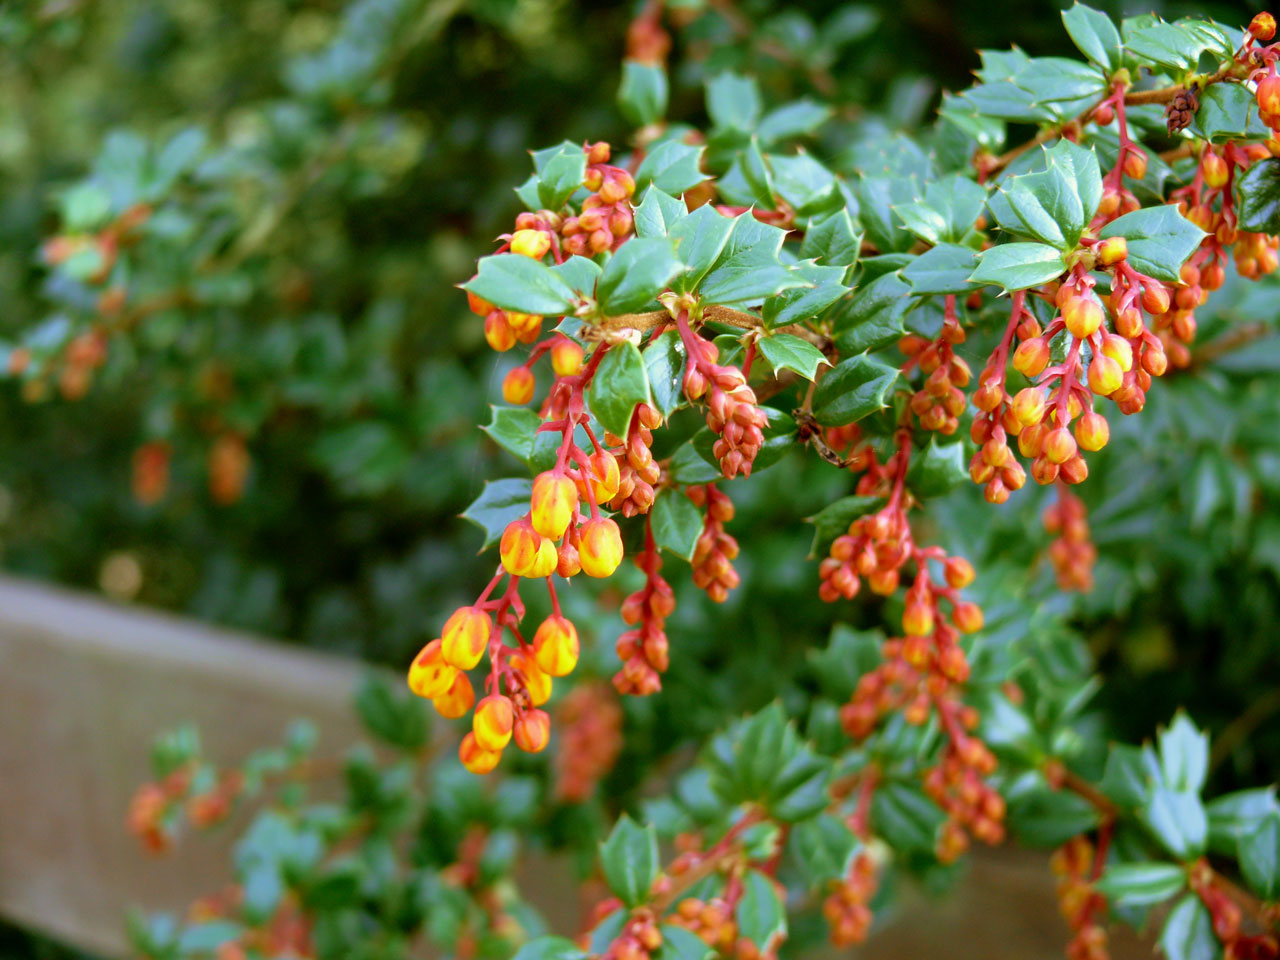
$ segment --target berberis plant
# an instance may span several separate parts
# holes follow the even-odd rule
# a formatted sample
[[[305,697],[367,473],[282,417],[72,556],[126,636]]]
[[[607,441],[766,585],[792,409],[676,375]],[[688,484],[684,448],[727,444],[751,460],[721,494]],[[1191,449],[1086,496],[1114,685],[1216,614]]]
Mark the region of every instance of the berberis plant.
[[[1273,16],[1259,13],[1242,34],[1206,20],[1112,19],[1078,3],[1061,16],[1078,58],[984,50],[976,86],[944,99],[935,122],[911,136],[851,121],[851,108],[807,99],[768,104],[751,75],[724,70],[706,81],[706,131],[667,118],[669,24],[695,32],[703,16],[733,19],[731,6],[649,2],[631,26],[617,104],[636,131],[626,145],[566,142],[533,152],[533,174],[514,191],[524,209],[462,287],[491,348],[514,356],[485,432],[528,470],[488,484],[466,512],[498,556],[471,604],[437,614],[439,633],[408,666],[408,687],[445,718],[470,718],[470,731],[448,744],[464,765],[436,764],[425,796],[414,784],[434,751],[418,704],[371,685],[359,699],[368,726],[401,754],[386,765],[362,751],[346,763],[346,805],[306,804],[302,786],[318,769],[305,728],[238,771],[217,771],[186,732],[161,741],[156,781],[139,792],[130,820],[152,848],[166,847],[184,816],[201,826],[223,819],[238,799],[280,788],[238,848],[236,888],[198,908],[187,927],[137,924],[138,947],[151,956],[407,956],[428,942],[458,956],[688,960],[797,954],[823,934],[843,946],[867,937],[886,876],[902,870],[945,879],[972,843],[1050,846],[1073,960],[1105,958],[1108,923],[1153,924],[1170,960],[1276,958],[1280,903],[1280,810],[1272,787],[1205,798],[1210,738],[1182,711],[1147,745],[1109,744],[1087,708],[1096,690],[1088,648],[1032,583],[1017,546],[979,547],[994,564],[988,573],[949,547],[998,521],[966,518],[957,536],[930,504],[964,484],[977,484],[990,511],[1016,511],[1028,478],[1054,491],[1043,517],[1059,588],[1089,591],[1096,554],[1084,502],[1073,492],[1102,460],[1112,431],[1182,372],[1198,375],[1269,328],[1243,322],[1196,351],[1197,315],[1220,287],[1274,315],[1275,299],[1249,299],[1230,272],[1253,282],[1276,271],[1280,224],[1280,51]],[[558,845],[588,822],[541,812],[537,777],[510,775],[489,791],[475,775],[558,743],[557,798],[581,801],[618,756],[621,717],[604,683],[570,684],[594,607],[565,600],[580,580],[640,574],[635,592],[607,591],[624,622],[611,684],[623,696],[663,697],[663,674],[682,655],[672,580],[686,576],[717,603],[734,591],[755,530],[733,529],[735,478],[755,478],[796,450],[849,480],[843,494],[812,516],[813,555],[811,595],[890,624],[886,631],[837,626],[825,647],[798,633],[786,642],[811,647],[812,693],[733,719],[633,817],[623,814],[599,846],[598,873],[606,886],[576,938],[549,934],[510,881],[519,836]],[[45,247],[50,264],[134,317],[115,264],[167,242],[162,230],[129,247],[178,198],[119,211],[96,236],[72,228]],[[103,332],[88,345],[20,355],[79,376],[101,362]],[[241,439],[224,452],[229,500],[244,474]],[[844,141],[821,158],[804,144],[838,124]],[[1022,144],[1006,144],[1011,125],[1037,131]],[[164,452],[149,452],[141,475],[157,474]]]

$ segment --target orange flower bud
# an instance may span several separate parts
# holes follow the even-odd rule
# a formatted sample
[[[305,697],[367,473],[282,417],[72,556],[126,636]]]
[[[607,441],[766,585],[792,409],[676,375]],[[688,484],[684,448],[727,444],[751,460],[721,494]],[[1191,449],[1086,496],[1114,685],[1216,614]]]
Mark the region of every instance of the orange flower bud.
[[[1146,176],[1148,164],[1146,154],[1139,152],[1129,152],[1125,158],[1123,166],[1124,174],[1132,179],[1139,180]]]
[[[623,548],[620,531],[613,519],[595,518],[584,523],[580,529],[579,556],[583,571],[589,576],[599,578],[608,577],[616,570],[623,557]]]
[[[544,537],[540,543],[534,560],[523,576],[532,579],[537,579],[551,576],[556,570],[558,565],[558,552],[554,542]]]
[[[485,774],[491,772],[497,765],[501,757],[501,750],[489,750],[480,745],[473,733],[468,733],[463,739],[459,748],[459,756],[465,768],[473,774]]]
[[[958,557],[949,557],[944,566],[944,574],[948,585],[954,589],[962,589],[973,582],[976,575],[972,565],[966,558]]]
[[[581,572],[581,565],[577,549],[571,544],[566,541],[558,548],[556,573],[566,580]]]
[[[1027,387],[1020,391],[1013,399],[1011,408],[1014,415],[1022,425],[1027,426],[1037,423],[1043,418],[1046,408],[1045,392],[1040,388],[1034,387]]]
[[[912,601],[905,606],[903,617],[903,630],[909,636],[925,636],[932,632],[934,623],[932,611],[927,603]]]
[[[1104,239],[1096,245],[1095,251],[1098,262],[1104,266],[1110,266],[1127,259],[1127,242],[1125,238],[1117,236]]]
[[[511,574],[518,576],[532,576],[529,572],[537,563],[544,538],[534,530],[528,518],[522,518],[507,525],[500,542],[500,557],[503,567]]]
[[[1109,440],[1109,425],[1106,418],[1094,411],[1090,411],[1082,416],[1077,422],[1074,429],[1075,435],[1080,448],[1092,452],[1102,449]]]
[[[984,621],[983,612],[977,604],[970,602],[963,602],[956,605],[952,614],[953,624],[963,633],[967,634],[976,632],[982,628]]]
[[[514,742],[520,750],[530,753],[537,753],[543,750],[548,744],[550,732],[550,716],[540,709],[527,710],[514,724]]]
[[[475,314],[482,317],[486,317],[497,309],[494,305],[468,290],[466,292],[469,309]],[[477,279],[474,276],[472,280]]]
[[[550,349],[551,362],[553,369],[558,376],[565,377],[577,375],[582,369],[584,354],[584,350],[582,346],[567,337],[561,336]]]
[[[511,739],[514,720],[513,706],[509,698],[499,694],[491,694],[478,702],[473,719],[473,731],[477,745],[486,750],[500,752]]]
[[[1227,162],[1221,157],[1210,151],[1205,154],[1200,163],[1200,167],[1205,184],[1212,189],[1220,189],[1227,184],[1229,177],[1229,168]]]
[[[1132,368],[1133,358],[1131,345],[1123,337],[1108,334],[1102,337],[1102,353],[1118,363],[1122,372],[1127,372]]]
[[[1280,76],[1276,72],[1271,72],[1258,81],[1255,97],[1261,111],[1272,115],[1280,113]]]
[[[1108,396],[1119,388],[1123,380],[1123,370],[1118,362],[1105,354],[1093,356],[1088,372],[1088,380],[1091,388],[1097,395]]]
[[[1034,337],[1020,343],[1013,356],[1013,365],[1016,370],[1029,378],[1033,378],[1039,375],[1045,369],[1050,359],[1050,348],[1048,343],[1043,337]]]
[[[1051,431],[1045,436],[1042,447],[1042,453],[1050,461],[1057,464],[1061,464],[1075,455],[1077,446],[1070,432],[1064,427],[1060,427]]]
[[[477,607],[465,606],[457,609],[446,622],[442,631],[442,654],[446,662],[462,670],[474,669],[482,657],[490,639],[492,624],[489,615]]]
[[[522,675],[531,703],[535,706],[540,706],[549,700],[552,690],[552,678],[540,668],[534,658],[523,651],[517,650],[510,655],[509,664]]]
[[[551,237],[542,231],[533,229],[522,229],[515,232],[511,237],[510,248],[513,253],[523,255],[535,260],[540,260],[549,252],[551,245]]]
[[[1256,40],[1266,43],[1274,38],[1276,31],[1276,20],[1270,12],[1259,12],[1251,21],[1248,27],[1249,32]]]
[[[502,387],[503,398],[507,403],[518,406],[529,403],[533,397],[535,386],[535,380],[531,371],[526,366],[517,366],[508,372],[504,379]]]
[[[1062,308],[1062,317],[1069,332],[1079,339],[1086,339],[1099,329],[1102,324],[1104,317],[1101,305],[1093,295],[1083,295],[1070,298]]]
[[[1168,312],[1171,304],[1171,298],[1168,288],[1160,284],[1149,284],[1143,288],[1141,299],[1143,307],[1151,316],[1157,316]]]
[[[580,469],[576,482],[581,499],[589,499],[588,482],[598,504],[607,503],[617,495],[620,483],[620,472],[617,460],[606,451],[601,450],[590,455],[588,459],[589,468],[585,466]]]
[[[445,718],[454,719],[460,718],[470,711],[475,702],[475,692],[467,674],[459,672],[455,678],[453,683],[446,692],[433,698],[433,704],[438,713]]]
[[[417,695],[428,699],[432,699],[448,690],[458,674],[457,668],[446,662],[443,657],[441,640],[437,639],[427,644],[419,653],[410,666],[407,679],[411,691]]]
[[[577,512],[579,499],[575,484],[566,474],[558,470],[541,472],[534,480],[531,499],[531,522],[535,530],[543,536],[555,540],[562,538]]]
[[[534,655],[538,666],[546,673],[553,677],[565,676],[572,672],[578,662],[579,654],[579,640],[576,628],[572,622],[563,616],[551,615],[538,627],[533,640]]]
[[[492,349],[498,352],[504,352],[511,349],[516,343],[516,333],[510,325],[504,312],[499,310],[494,310],[486,316],[484,330],[486,341]]]
[[[536,334],[539,330],[543,319],[540,315],[519,313],[508,310],[505,315],[508,323],[517,335]]]

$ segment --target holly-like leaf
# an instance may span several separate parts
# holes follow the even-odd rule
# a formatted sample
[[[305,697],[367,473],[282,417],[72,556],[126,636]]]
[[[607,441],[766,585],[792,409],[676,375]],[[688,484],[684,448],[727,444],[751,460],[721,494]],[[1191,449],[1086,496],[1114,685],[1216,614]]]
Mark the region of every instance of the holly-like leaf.
[[[883,497],[852,495],[840,499],[830,504],[805,521],[813,524],[815,528],[814,537],[810,556],[815,556],[825,549],[837,537],[846,533],[850,524],[858,518],[881,508],[885,502]]]
[[[1205,806],[1209,822],[1210,848],[1215,852],[1226,855],[1234,854],[1243,836],[1251,831],[1265,818],[1274,813],[1280,815],[1280,806],[1277,802],[1275,785],[1263,788],[1256,788],[1233,792],[1214,799]]]
[[[980,254],[978,267],[969,278],[973,283],[998,285],[1008,292],[1039,286],[1060,276],[1067,268],[1061,252],[1053,247],[1043,243],[1014,242],[993,247]]]
[[[799,274],[782,265],[776,252],[762,244],[745,246],[720,260],[700,284],[698,292],[706,303],[728,305],[760,300],[780,293],[785,290],[808,285]]]
[[[837,426],[853,423],[887,406],[889,396],[899,376],[899,370],[863,353],[844,360],[826,374],[818,384],[813,398],[813,413],[816,420],[824,426]]]
[[[894,270],[883,274],[855,291],[836,311],[833,325],[836,345],[843,354],[856,354],[877,349],[895,341],[905,334],[904,315],[909,306],[912,289]]]
[[[1212,919],[1207,909],[1196,894],[1188,893],[1175,906],[1166,919],[1159,938],[1159,945],[1167,960],[1220,960],[1221,948],[1213,930]]]
[[[1140,748],[1122,744],[1113,744],[1108,753],[1100,788],[1111,800],[1124,808],[1134,809],[1146,803],[1160,773],[1159,762],[1150,748]]]
[[[695,505],[678,491],[671,489],[660,493],[651,508],[650,520],[652,532],[657,545],[688,561],[692,557],[703,528],[703,517]]]
[[[1203,787],[1208,770],[1209,746],[1208,734],[1198,730],[1184,711],[1179,711],[1169,727],[1158,732],[1158,751],[1165,785],[1172,790],[1198,793]]]
[[[542,206],[551,210],[558,210],[582,186],[586,168],[586,155],[580,145],[565,142],[540,164],[538,178],[538,194]]]
[[[792,829],[787,841],[787,851],[801,868],[807,883],[811,888],[822,886],[832,880],[845,876],[858,843],[852,832],[846,824],[830,814],[823,813],[812,819],[798,823]]]
[[[683,404],[682,384],[686,356],[684,346],[677,331],[669,330],[650,341],[642,353],[651,394],[651,403],[665,419]]]
[[[643,200],[634,210],[634,222],[637,236],[642,238],[653,237],[665,237],[676,224],[688,216],[688,211],[683,201],[667,194],[655,186],[644,192]]]
[[[977,252],[969,247],[948,243],[941,243],[917,257],[901,271],[901,277],[910,284],[913,293],[921,296],[965,293],[974,288],[969,279],[977,264]]]
[[[762,311],[762,317],[767,327],[771,328],[813,320],[850,290],[841,281],[847,269],[839,266],[823,266],[808,261],[795,265],[794,271],[804,280],[813,286],[791,288],[776,297],[766,299]]]
[[[818,348],[800,337],[788,334],[774,334],[758,339],[757,344],[759,350],[775,371],[787,369],[795,371],[807,380],[814,380],[819,366],[830,363]]]
[[[1253,164],[1239,180],[1237,186],[1239,199],[1238,212],[1240,229],[1273,235],[1280,234],[1280,158],[1267,158]]]
[[[1162,902],[1179,893],[1186,887],[1187,880],[1185,870],[1177,864],[1154,862],[1118,863],[1109,866],[1095,885],[1096,890],[1117,906],[1146,906]]]
[[[943,442],[934,434],[926,448],[912,457],[905,484],[919,498],[930,498],[940,496],[962,484],[969,478],[966,462],[965,445],[963,441]]]
[[[836,189],[836,179],[833,172],[809,154],[803,152],[795,155],[769,155],[768,160],[773,176],[773,190],[803,216],[830,207],[830,201]]]
[[[626,121],[634,127],[643,127],[658,122],[665,115],[668,99],[668,79],[663,65],[632,60],[624,60],[622,78],[618,94],[618,105]]]
[[[756,127],[755,131],[761,143],[768,144],[813,133],[832,116],[832,107],[806,99],[800,99],[774,109],[765,114]]]
[[[1188,220],[1172,205],[1160,205],[1134,211],[1113,221],[1101,230],[1100,238],[1120,236],[1125,238],[1128,246],[1128,264],[1137,271],[1160,280],[1175,281],[1179,279],[1181,267],[1197,248],[1206,234]]]
[[[667,234],[676,244],[676,254],[687,269],[677,277],[672,287],[677,293],[684,293],[694,289],[718,261],[735,227],[735,219],[725,216],[718,212],[712,204],[705,204],[672,225]]]
[[[1147,802],[1139,811],[1139,815],[1155,837],[1167,851],[1182,860],[1190,859],[1203,853],[1207,840],[1208,826],[1206,813],[1197,793],[1175,791],[1160,783],[1153,789]]]
[[[761,98],[755,79],[730,72],[724,72],[707,80],[707,110],[716,128],[729,128],[746,132],[753,130],[759,120],[761,112]]]
[[[678,196],[702,182],[706,178],[698,168],[703,148],[689,145],[676,140],[666,140],[652,147],[636,172],[635,177],[637,194],[651,184],[671,196]]]
[[[1200,95],[1199,105],[1192,123],[1187,129],[1195,136],[1216,143],[1247,140],[1266,140],[1272,133],[1260,117],[1254,95],[1245,85],[1236,83],[1219,83],[1210,85]]]
[[[651,399],[645,361],[637,348],[627,340],[610,347],[593,376],[586,397],[589,408],[605,429],[619,437],[626,437],[635,407],[640,403],[648,403]],[[642,241],[632,240],[627,246]]]
[[[624,813],[617,822],[610,835],[600,846],[601,865],[608,888],[628,906],[635,906],[644,901],[658,875],[659,865],[656,834],[652,826],[640,826]]]
[[[802,259],[816,259],[820,264],[849,267],[857,262],[861,244],[862,236],[855,228],[847,208],[843,208],[809,223],[799,254]]]
[[[787,921],[785,909],[771,878],[757,870],[749,870],[743,878],[743,892],[735,913],[739,936],[747,938],[763,953],[770,952],[775,945],[787,936]]]
[[[1126,30],[1125,48],[1128,53],[1141,60],[1172,71],[1186,71],[1196,66],[1202,54],[1209,51],[1228,61],[1232,56],[1234,41],[1221,27],[1209,21],[1184,20],[1171,24],[1157,19],[1134,30]]]
[[[531,457],[534,439],[542,420],[534,411],[524,408],[492,405],[491,422],[480,428],[500,446],[525,463],[529,463]]]
[[[522,516],[529,510],[532,487],[532,480],[525,478],[508,478],[486,483],[481,495],[460,515],[480,527],[484,534],[482,550],[497,542],[508,524]]]
[[[653,301],[683,269],[683,265],[676,255],[674,241],[655,238],[634,238],[613,253],[604,268],[596,286],[596,297],[600,310],[607,316],[615,316],[638,311]]]
[[[544,264],[518,254],[500,254],[479,259],[477,276],[463,285],[465,289],[503,309],[524,313],[542,315],[560,315],[571,311],[576,298],[574,291],[555,273]]]
[[[971,231],[986,202],[987,192],[983,186],[968,178],[958,174],[926,183],[924,198],[911,203],[894,205],[893,209],[908,229],[918,237],[932,245],[947,242],[958,242]]]
[[[1273,811],[1259,821],[1255,828],[1240,838],[1238,848],[1238,858],[1242,874],[1250,887],[1265,901],[1275,901],[1280,894],[1280,813]]]
[[[1077,2],[1069,9],[1062,12],[1063,22],[1070,37],[1080,51],[1091,61],[1110,71],[1118,70],[1122,64],[1122,40],[1118,30],[1106,14]]]

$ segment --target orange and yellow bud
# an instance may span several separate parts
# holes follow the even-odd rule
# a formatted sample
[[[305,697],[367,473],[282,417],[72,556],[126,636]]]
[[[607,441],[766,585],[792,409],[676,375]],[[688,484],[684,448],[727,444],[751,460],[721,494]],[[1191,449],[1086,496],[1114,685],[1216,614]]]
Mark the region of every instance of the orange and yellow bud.
[[[1273,39],[1276,32],[1276,19],[1270,12],[1260,12],[1254,16],[1249,25],[1248,30],[1255,40],[1265,43]]]
[[[459,671],[453,683],[446,692],[433,698],[432,702],[438,713],[445,718],[452,719],[460,718],[470,711],[475,702],[475,692],[467,674]]]
[[[591,577],[602,578],[612,575],[623,559],[623,548],[619,526],[611,519],[598,517],[587,521],[580,529],[579,548],[579,557],[583,572]]]
[[[1126,238],[1117,236],[1104,239],[1096,245],[1095,250],[1098,263],[1104,266],[1110,266],[1125,260],[1128,254]]]
[[[903,630],[909,636],[925,636],[933,632],[934,620],[932,610],[928,604],[920,601],[909,601],[906,605],[903,615]]]
[[[446,662],[442,653],[442,640],[436,639],[427,644],[419,653],[410,666],[407,679],[411,691],[417,695],[429,699],[433,699],[448,690],[458,674],[457,668]]]
[[[528,518],[521,518],[508,524],[500,541],[500,560],[507,572],[516,576],[533,576],[529,572],[538,562],[544,538],[535,530]]]
[[[497,309],[494,305],[469,290],[466,292],[469,309],[475,314],[479,316],[486,317]]]
[[[463,739],[459,748],[459,757],[465,768],[473,774],[486,774],[492,771],[497,765],[501,758],[501,750],[490,750],[481,746],[473,733],[468,733]]]
[[[531,229],[522,229],[517,231],[511,236],[510,248],[513,253],[523,255],[535,260],[540,260],[549,252],[551,245],[551,239],[549,235],[541,230]]]
[[[620,471],[617,460],[606,451],[601,450],[591,454],[588,459],[588,465],[581,468],[576,482],[581,499],[590,499],[588,484],[597,504],[607,503],[616,496],[620,485]]]
[[[553,345],[550,350],[551,363],[554,371],[558,376],[565,377],[577,375],[582,370],[584,355],[584,350],[582,346],[567,337],[561,336]]]
[[[535,386],[535,380],[531,371],[526,366],[517,366],[508,372],[504,379],[502,386],[503,397],[506,402],[513,405],[519,406],[529,403],[533,397]]]
[[[1075,435],[1080,448],[1092,452],[1102,449],[1107,443],[1109,439],[1109,425],[1106,418],[1094,411],[1088,411],[1077,422],[1074,429]]]
[[[1077,446],[1070,432],[1064,427],[1059,427],[1049,432],[1045,437],[1042,444],[1042,455],[1052,463],[1061,464],[1072,458],[1076,454]]]
[[[506,320],[517,335],[523,337],[530,334],[536,335],[540,330],[543,316],[535,314],[528,314],[506,311]]]
[[[1219,189],[1225,186],[1229,179],[1229,168],[1225,159],[1212,152],[1208,152],[1203,157],[1200,164],[1201,171],[1205,184],[1212,189]]]
[[[1013,414],[1023,426],[1029,426],[1038,422],[1043,418],[1047,405],[1044,391],[1040,388],[1034,387],[1027,387],[1022,390],[1014,397],[1011,407]]]
[[[556,572],[562,578],[569,579],[581,572],[581,565],[577,549],[571,543],[565,542],[560,545],[558,551]]]
[[[1153,316],[1159,316],[1169,311],[1171,304],[1171,296],[1167,287],[1161,284],[1149,284],[1143,288],[1141,298],[1143,308]]]
[[[1128,152],[1123,163],[1123,170],[1125,175],[1132,179],[1139,180],[1146,176],[1148,165],[1147,156],[1141,152]]]
[[[976,574],[972,565],[966,558],[956,556],[948,558],[944,565],[944,575],[948,585],[954,589],[963,589],[974,581]]]
[[[1051,352],[1048,342],[1043,337],[1034,337],[1020,343],[1014,353],[1012,362],[1016,370],[1029,378],[1037,377],[1049,363]]]
[[[487,342],[492,349],[498,352],[505,352],[511,349],[516,343],[516,333],[510,325],[504,312],[499,310],[494,310],[485,317],[484,334]]]
[[[533,645],[536,662],[539,668],[552,677],[566,676],[575,668],[579,658],[579,640],[575,625],[565,617],[557,615],[551,615],[538,627],[533,640]]]
[[[551,677],[540,668],[534,658],[521,650],[517,650],[510,655],[509,660],[510,665],[522,675],[532,705],[540,706],[549,700],[553,686]]]
[[[1069,332],[1078,339],[1086,339],[1101,327],[1104,317],[1101,305],[1093,295],[1083,295],[1070,298],[1062,308],[1062,317]]]
[[[550,717],[545,711],[534,709],[526,711],[514,724],[514,742],[520,750],[530,753],[539,753],[548,745],[550,733]]]
[[[1118,362],[1105,354],[1094,355],[1089,367],[1088,372],[1088,381],[1091,389],[1097,394],[1103,396],[1108,396],[1120,387],[1123,381],[1123,370]]]
[[[512,703],[508,697],[498,694],[491,694],[478,702],[473,719],[473,731],[477,745],[486,750],[499,752],[510,742],[514,720],[514,713]]]
[[[1273,71],[1262,78],[1258,82],[1255,97],[1261,112],[1272,115],[1280,114],[1280,75]]]
[[[577,489],[572,479],[558,469],[541,473],[534,480],[531,499],[531,522],[534,529],[544,537],[556,540],[562,538],[577,512],[579,500]]]
[[[1122,337],[1108,334],[1102,337],[1102,353],[1118,363],[1122,372],[1127,372],[1132,368],[1133,356],[1131,345]]]
[[[970,602],[963,602],[956,605],[953,610],[952,619],[956,627],[963,633],[967,634],[976,632],[982,628],[984,621],[984,616],[982,610],[977,604]]]
[[[446,622],[442,631],[442,654],[446,662],[462,670],[472,669],[478,664],[486,649],[491,635],[492,623],[488,614],[475,606],[465,606],[457,609]]]

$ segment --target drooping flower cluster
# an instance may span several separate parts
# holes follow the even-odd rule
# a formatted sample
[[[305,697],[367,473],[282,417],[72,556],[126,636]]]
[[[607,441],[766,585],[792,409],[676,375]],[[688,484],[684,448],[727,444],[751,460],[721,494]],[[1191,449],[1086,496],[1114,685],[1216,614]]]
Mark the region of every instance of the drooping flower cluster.
[[[1077,835],[1056,850],[1050,859],[1050,868],[1057,877],[1057,896],[1061,913],[1073,931],[1073,937],[1066,949],[1068,960],[1109,960],[1107,930],[1099,921],[1106,918],[1106,902],[1094,889],[1092,883],[1100,875],[1106,851],[1096,851],[1088,836]]]
[[[1098,552],[1091,540],[1085,504],[1064,486],[1059,484],[1057,501],[1046,508],[1043,515],[1043,522],[1046,532],[1057,535],[1049,547],[1049,556],[1054,568],[1060,589],[1087,592],[1092,589],[1094,581],[1093,570]]]
[[[945,298],[943,326],[937,339],[932,342],[913,334],[899,340],[899,347],[908,358],[906,368],[917,365],[926,378],[924,386],[911,397],[910,408],[916,415],[922,428],[949,436],[958,430],[960,416],[967,408],[967,398],[962,389],[969,384],[972,374],[968,364],[954,352],[954,347],[964,342],[966,337],[956,311],[956,296],[950,295]]]
[[[665,631],[665,620],[675,610],[675,599],[671,587],[659,573],[662,563],[650,526],[646,524],[646,546],[635,561],[646,577],[644,585],[625,599],[620,612],[629,629],[618,638],[616,650],[623,667],[613,676],[613,684],[622,694],[650,695],[662,689],[660,675],[666,671],[669,663],[668,641]]]
[[[651,451],[653,439],[652,432],[663,422],[660,413],[650,405],[642,403],[634,411],[627,437],[621,438],[605,433],[606,446],[619,448],[614,454],[619,466],[619,482],[617,492],[610,502],[610,507],[628,517],[647,513],[655,499],[655,486],[659,483],[662,472]]]
[[[865,942],[873,920],[873,915],[869,905],[879,885],[879,869],[873,857],[865,851],[855,856],[846,877],[831,884],[831,891],[823,902],[822,911],[830,930],[831,942],[838,947],[847,947]]]
[[[691,560],[694,584],[701,589],[715,602],[724,603],[730,591],[738,586],[740,578],[732,563],[739,553],[738,541],[725,531],[725,524],[734,518],[734,507],[731,499],[713,484],[686,487],[686,494],[695,505],[705,509],[703,530],[699,537]]]
[[[590,682],[577,685],[556,705],[555,719],[560,734],[555,758],[555,794],[558,799],[572,803],[582,802],[589,798],[599,781],[612,770],[622,746],[622,711],[614,691],[605,683]]]

